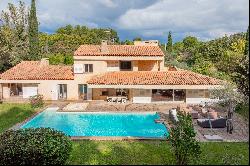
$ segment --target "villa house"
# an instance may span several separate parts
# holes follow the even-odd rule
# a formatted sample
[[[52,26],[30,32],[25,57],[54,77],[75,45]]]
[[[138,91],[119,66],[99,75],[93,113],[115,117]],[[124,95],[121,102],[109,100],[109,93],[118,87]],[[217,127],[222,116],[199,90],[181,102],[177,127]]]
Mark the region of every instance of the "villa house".
[[[48,60],[44,59],[40,61],[24,61],[0,75],[0,93],[3,100],[11,100],[12,98],[25,99],[37,94],[43,95],[45,100],[106,100],[108,96],[126,95],[132,103],[147,103],[156,102],[199,103],[209,98],[209,90],[221,86],[221,81],[207,76],[174,67],[164,67],[164,54],[159,46],[158,41],[147,41],[135,42],[134,45],[108,45],[106,41],[102,41],[101,45],[82,45],[74,53],[74,66],[49,65]]]

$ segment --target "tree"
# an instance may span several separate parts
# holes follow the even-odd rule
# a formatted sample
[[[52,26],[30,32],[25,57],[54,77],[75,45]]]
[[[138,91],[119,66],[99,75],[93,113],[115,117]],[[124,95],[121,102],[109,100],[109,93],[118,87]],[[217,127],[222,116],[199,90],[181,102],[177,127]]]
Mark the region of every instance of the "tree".
[[[237,86],[240,91],[247,97],[249,97],[249,56],[247,55],[245,55],[242,59],[235,64],[235,72],[232,73],[233,80],[237,83]]]
[[[212,90],[210,94],[211,98],[219,99],[218,102],[224,106],[227,110],[227,131],[230,133],[232,133],[233,129],[233,114],[235,111],[236,106],[245,102],[246,101],[246,97],[238,90],[236,85],[232,83],[226,82],[225,83],[222,87],[220,87],[213,90]]]
[[[135,43],[133,41],[129,40],[126,39],[125,41],[121,42],[121,44],[126,45],[133,45]]]
[[[39,46],[38,29],[38,23],[36,13],[36,9],[35,0],[32,0],[31,3],[31,7],[29,15],[29,50],[29,60],[36,60],[40,58],[39,55]]]
[[[166,49],[170,54],[172,52],[173,48],[172,38],[171,31],[169,31],[168,38],[167,47],[166,45]]]
[[[186,165],[194,158],[198,159],[199,155],[200,155],[201,151],[199,143],[195,138],[196,133],[195,132],[193,127],[191,115],[185,113],[179,112],[178,112],[177,116],[179,121],[177,122],[175,126],[171,128],[170,133],[170,142],[172,146],[175,155],[176,161],[176,165]]]
[[[138,37],[137,37],[132,40],[134,41],[142,41],[142,38]]]
[[[0,24],[0,60],[1,58],[0,65],[0,73],[6,70],[20,62],[22,60],[26,60],[29,48],[28,31],[28,11],[26,7],[24,2],[19,1],[19,2],[18,6],[12,5],[14,4],[9,3],[7,9],[2,11],[1,15],[0,16],[1,23]]]
[[[246,40],[244,53],[246,55],[250,54],[249,53],[249,25],[247,31],[246,36]]]

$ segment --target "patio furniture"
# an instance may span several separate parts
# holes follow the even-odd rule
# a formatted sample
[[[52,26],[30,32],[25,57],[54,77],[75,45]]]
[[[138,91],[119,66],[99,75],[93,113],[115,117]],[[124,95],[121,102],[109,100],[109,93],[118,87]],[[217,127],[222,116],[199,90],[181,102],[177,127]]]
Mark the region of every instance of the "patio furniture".
[[[108,96],[107,98],[107,102],[111,102],[122,103],[126,103],[127,101],[127,97],[125,96]]]
[[[177,115],[177,109],[173,108],[169,110],[169,119],[173,122],[175,123],[179,121]]]
[[[191,113],[192,119],[198,119],[199,114],[198,111],[196,111],[192,110]]]
[[[204,135],[204,138],[208,140],[209,141],[223,141],[223,138],[218,135]]]
[[[224,128],[226,127],[226,123],[227,119],[223,118],[219,118],[215,119],[210,119],[212,128]],[[197,119],[197,124],[202,127],[205,128],[210,128],[210,124],[209,119]]]

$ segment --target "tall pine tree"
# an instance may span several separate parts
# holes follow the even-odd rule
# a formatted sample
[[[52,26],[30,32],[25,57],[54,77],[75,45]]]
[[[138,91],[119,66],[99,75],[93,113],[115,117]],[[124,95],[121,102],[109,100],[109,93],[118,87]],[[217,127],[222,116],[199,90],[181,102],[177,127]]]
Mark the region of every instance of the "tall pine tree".
[[[29,60],[38,60],[40,58],[39,55],[39,46],[38,29],[38,23],[36,13],[36,9],[35,0],[32,0],[31,3],[31,7],[29,15],[29,50]]]
[[[172,45],[173,47],[172,38],[171,31],[169,31],[168,38],[167,47],[166,45],[166,49],[170,54],[172,51]]]

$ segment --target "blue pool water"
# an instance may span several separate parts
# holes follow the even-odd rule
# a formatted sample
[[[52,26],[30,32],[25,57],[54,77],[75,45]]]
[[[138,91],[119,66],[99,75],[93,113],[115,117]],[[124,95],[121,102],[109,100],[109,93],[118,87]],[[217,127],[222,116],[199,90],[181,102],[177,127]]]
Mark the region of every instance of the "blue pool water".
[[[164,125],[159,123],[154,122],[155,119],[159,119],[159,115],[156,113],[62,113],[56,112],[57,108],[49,108],[36,116],[21,127],[22,128],[26,128],[49,127],[61,131],[70,136],[123,136],[146,137],[163,137],[168,136],[168,131]]]

